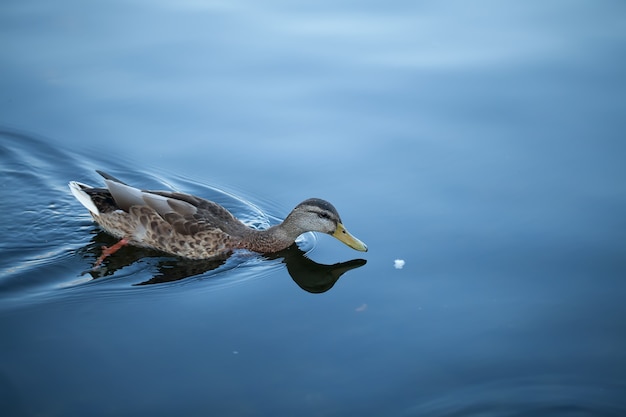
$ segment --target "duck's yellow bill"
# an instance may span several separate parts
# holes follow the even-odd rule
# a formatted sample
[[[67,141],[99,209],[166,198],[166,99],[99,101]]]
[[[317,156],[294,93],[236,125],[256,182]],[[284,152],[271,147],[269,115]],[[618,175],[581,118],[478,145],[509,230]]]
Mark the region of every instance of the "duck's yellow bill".
[[[366,252],[368,247],[361,241],[350,234],[341,223],[338,223],[335,232],[331,235],[336,238],[348,246],[356,250]]]

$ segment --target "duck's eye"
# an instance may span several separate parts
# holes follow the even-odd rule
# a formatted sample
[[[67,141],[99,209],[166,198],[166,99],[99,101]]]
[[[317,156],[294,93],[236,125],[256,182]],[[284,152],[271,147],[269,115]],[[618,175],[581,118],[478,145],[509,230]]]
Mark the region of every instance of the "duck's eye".
[[[330,215],[328,213],[324,212],[319,212],[317,213],[320,218],[325,219],[330,219]]]

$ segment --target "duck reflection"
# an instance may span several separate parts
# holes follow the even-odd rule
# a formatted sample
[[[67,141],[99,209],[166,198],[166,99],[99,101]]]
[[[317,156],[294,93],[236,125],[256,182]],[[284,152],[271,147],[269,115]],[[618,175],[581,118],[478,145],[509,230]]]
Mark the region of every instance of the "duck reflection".
[[[269,257],[271,259],[281,258],[286,267],[289,274],[299,287],[308,292],[313,293],[322,293],[327,291],[332,288],[339,278],[348,271],[362,266],[366,264],[366,260],[362,259],[355,259],[330,265],[317,263],[306,256],[305,252],[300,249],[297,244],[293,244],[288,248]]]
[[[146,258],[159,258],[156,266],[157,272],[149,279],[134,285],[147,285],[172,282],[199,275],[218,269],[225,264],[228,258],[207,260],[191,260],[180,258],[168,257],[152,250],[127,246],[106,259],[100,267],[84,271],[91,276],[93,280],[112,275],[117,271]],[[318,263],[308,258],[305,253],[294,243],[289,248],[271,255],[262,255],[268,260],[280,259],[284,263],[289,274],[297,285],[302,289],[311,293],[322,293],[331,289],[340,277],[346,272],[367,264],[365,259],[355,259],[345,262],[328,265]],[[103,246],[114,244],[116,240],[104,232],[100,232],[93,237],[91,243],[82,249],[83,254],[98,258]]]

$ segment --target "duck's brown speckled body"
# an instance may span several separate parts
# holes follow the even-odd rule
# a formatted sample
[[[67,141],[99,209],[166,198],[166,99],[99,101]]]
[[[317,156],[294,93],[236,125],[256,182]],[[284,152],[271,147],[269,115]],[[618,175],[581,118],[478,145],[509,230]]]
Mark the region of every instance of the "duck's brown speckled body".
[[[107,188],[96,188],[76,182],[70,182],[69,186],[73,194],[90,212],[94,220],[107,232],[134,246],[147,247],[190,259],[206,259],[226,257],[232,250],[240,248],[263,253],[277,252],[290,246],[300,234],[310,231],[316,231],[330,234],[356,250],[367,251],[366,245],[348,233],[342,224],[336,209],[329,202],[319,199],[309,199],[297,205],[282,223],[265,230],[255,230],[245,225],[219,204],[187,194],[162,191],[145,191],[127,185],[105,173],[98,171],[104,178]]]

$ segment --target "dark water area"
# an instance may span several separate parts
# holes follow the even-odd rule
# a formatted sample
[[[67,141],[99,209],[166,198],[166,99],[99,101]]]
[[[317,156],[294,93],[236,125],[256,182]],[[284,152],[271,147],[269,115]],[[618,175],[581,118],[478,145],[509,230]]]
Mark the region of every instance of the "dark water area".
[[[626,72],[626,7],[621,2],[555,1],[541,4],[504,2],[297,2],[54,2],[7,2],[0,12],[0,246],[0,415],[5,416],[538,416],[626,416]],[[224,261],[191,262],[145,249],[127,247],[106,259],[101,270],[90,270],[104,246],[116,242],[97,227],[66,185],[71,180],[100,185],[99,168],[138,188],[183,191],[219,202],[252,227],[263,228],[279,223],[299,201],[318,196],[335,204],[347,228],[370,247],[367,253],[356,252],[326,235],[307,233],[290,250],[270,256],[241,251]]]

